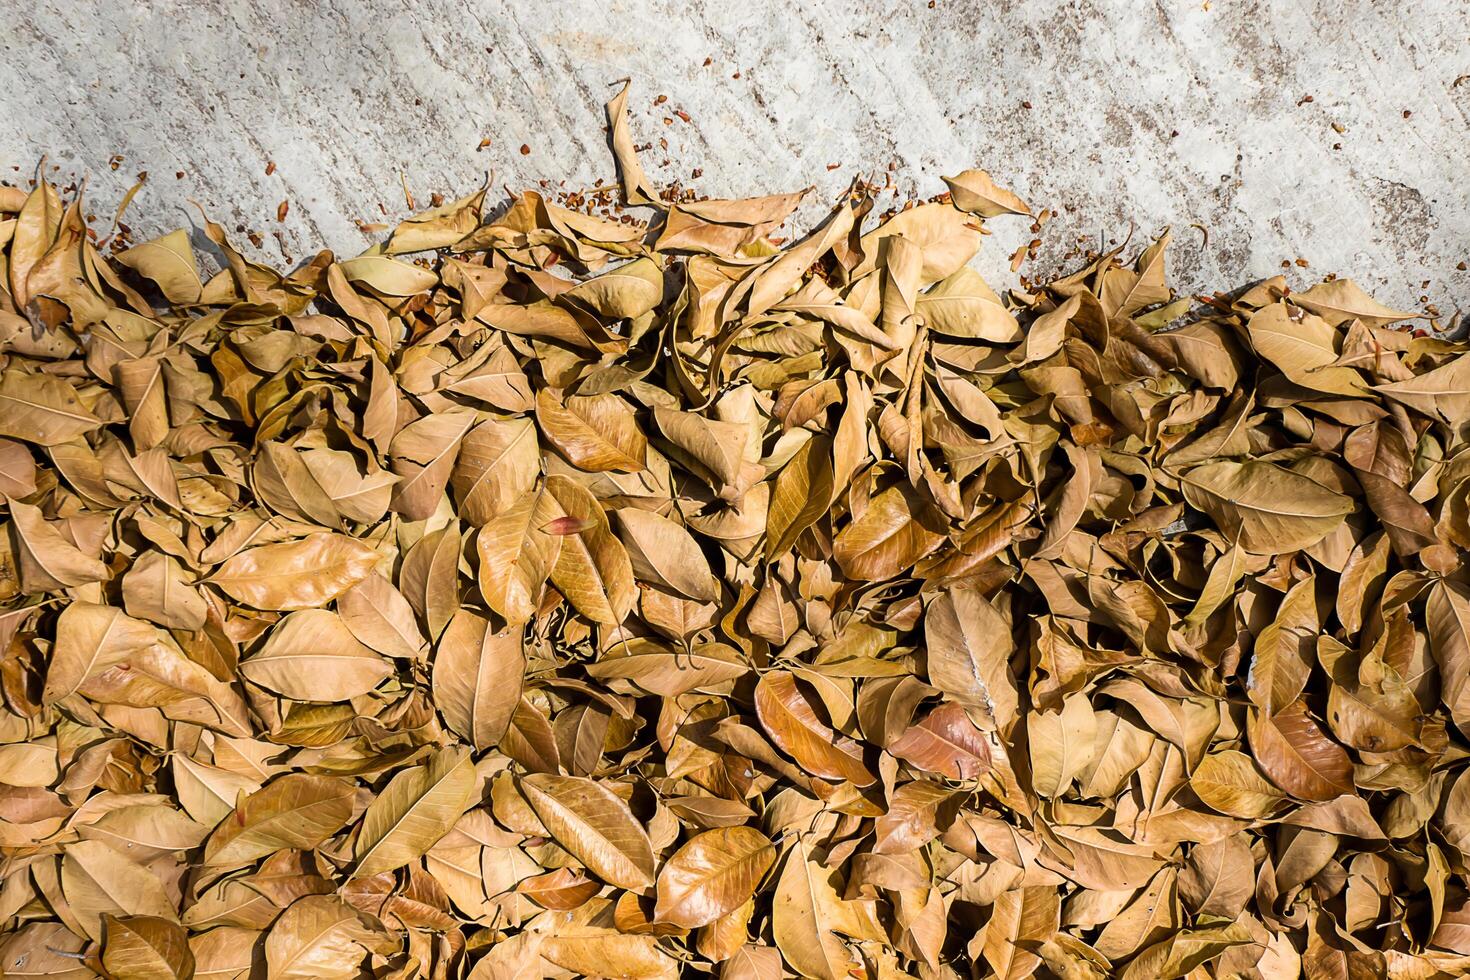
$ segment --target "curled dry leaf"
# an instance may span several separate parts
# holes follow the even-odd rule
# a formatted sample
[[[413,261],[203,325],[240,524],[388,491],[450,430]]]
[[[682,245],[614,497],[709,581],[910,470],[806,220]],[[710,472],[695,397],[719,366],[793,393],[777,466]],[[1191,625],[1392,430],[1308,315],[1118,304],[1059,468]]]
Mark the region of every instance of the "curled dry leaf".
[[[988,218],[995,217],[1005,214],[1030,214],[1030,208],[1015,194],[995,184],[989,174],[982,170],[971,169],[952,177],[943,178],[950,190],[952,202],[958,209]]]
[[[121,223],[105,251],[90,238],[80,191],[0,187],[0,972],[3,976],[277,978],[816,978],[1459,976],[1470,972],[1470,568],[1470,346],[1336,277],[1314,284],[1279,277],[1205,297],[1175,294],[1168,281],[1169,236],[1085,258],[1057,278],[987,283],[971,264],[992,220],[1031,210],[979,168],[946,179],[948,194],[877,216],[876,188],[857,180],[812,229],[792,222],[809,190],[727,201],[655,186],[639,164],[641,103],[621,84],[607,106],[613,159],[603,180],[575,192],[554,181],[504,200],[486,186],[405,220],[361,256],[320,253],[288,271],[256,262],[206,217],[207,260],[184,231],[137,243]],[[1041,209],[1032,235],[1074,219]]]

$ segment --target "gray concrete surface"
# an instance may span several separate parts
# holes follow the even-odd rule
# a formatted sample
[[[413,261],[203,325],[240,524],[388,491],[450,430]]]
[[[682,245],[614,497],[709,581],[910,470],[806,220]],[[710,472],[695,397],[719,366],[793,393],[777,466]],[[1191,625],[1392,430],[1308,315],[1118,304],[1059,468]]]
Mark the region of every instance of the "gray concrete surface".
[[[1470,66],[1470,5],[1458,0],[948,0],[860,4],[845,0],[769,3],[752,0],[468,0],[107,0],[0,0],[0,164],[11,181],[23,180],[42,153],[64,174],[87,175],[94,210],[108,215],[140,169],[152,176],[127,217],[141,235],[192,222],[191,198],[229,225],[242,224],[264,233],[266,258],[301,257],[324,245],[351,254],[370,243],[355,222],[395,220],[407,213],[401,180],[422,203],[433,192],[464,194],[488,171],[513,189],[550,177],[581,187],[614,173],[601,111],[618,78],[633,78],[633,123],[639,140],[668,139],[668,149],[643,154],[650,175],[660,186],[676,179],[710,196],[740,196],[816,185],[815,200],[832,198],[855,173],[893,169],[900,191],[928,195],[944,190],[938,176],[978,164],[1038,206],[1059,207],[1036,271],[1057,267],[1078,236],[1141,239],[1173,224],[1176,279],[1191,290],[1224,288],[1277,271],[1283,258],[1310,262],[1292,274],[1302,284],[1329,270],[1360,279],[1392,304],[1470,305],[1470,276],[1455,267],[1470,256],[1470,188],[1464,173]],[[981,267],[999,286],[1012,283],[1007,253],[1030,234],[1021,222],[1000,222]],[[291,201],[287,221],[274,221],[279,201]]]

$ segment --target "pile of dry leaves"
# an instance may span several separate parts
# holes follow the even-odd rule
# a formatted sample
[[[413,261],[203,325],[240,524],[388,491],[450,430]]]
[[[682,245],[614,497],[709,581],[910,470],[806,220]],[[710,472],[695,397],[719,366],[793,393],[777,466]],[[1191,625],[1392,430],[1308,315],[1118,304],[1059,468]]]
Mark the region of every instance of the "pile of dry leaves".
[[[638,167],[621,97],[609,105],[623,198],[648,220],[598,216],[527,191],[487,221],[484,191],[403,222],[383,245],[349,260],[324,252],[287,275],[249,261],[205,220],[224,270],[203,281],[184,230],[105,255],[55,188],[0,189],[0,854],[0,973],[7,977],[292,978],[782,977],[1449,977],[1470,967],[1470,774],[1470,578],[1461,562],[1470,543],[1470,351],[1393,325],[1407,319],[1340,279],[1295,292],[1279,277],[1230,296],[1176,298],[1164,281],[1166,235],[1129,262],[1110,252],[1067,277],[1000,297],[969,267],[990,218],[1028,208],[978,170],[949,179],[950,195],[875,224],[858,186],[816,230],[787,244],[773,235],[802,197],[663,202]]]

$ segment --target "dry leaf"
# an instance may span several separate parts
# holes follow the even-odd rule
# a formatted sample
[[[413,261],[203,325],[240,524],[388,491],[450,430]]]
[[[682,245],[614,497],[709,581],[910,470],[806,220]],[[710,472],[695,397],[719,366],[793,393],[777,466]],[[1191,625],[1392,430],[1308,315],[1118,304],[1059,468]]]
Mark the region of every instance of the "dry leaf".
[[[363,814],[362,827],[355,846],[353,877],[370,876],[399,867],[421,856],[451,829],[469,804],[475,785],[475,775],[470,753],[458,748],[449,748],[436,753],[428,763],[398,772]]]
[[[704,926],[744,905],[754,893],[758,884],[776,858],[775,848],[763,834],[749,827],[739,826],[708,831],[693,838],[670,857],[658,874],[655,919],[686,928]]]
[[[236,600],[259,609],[291,610],[317,608],[336,598],[366,578],[378,561],[378,552],[359,540],[338,534],[314,533],[300,540],[276,543],[246,550],[229,557],[208,580]]]
[[[549,834],[594,874],[613,885],[640,890],[654,883],[655,864],[649,838],[625,803],[610,790],[590,779],[534,773],[520,781],[522,791]]]

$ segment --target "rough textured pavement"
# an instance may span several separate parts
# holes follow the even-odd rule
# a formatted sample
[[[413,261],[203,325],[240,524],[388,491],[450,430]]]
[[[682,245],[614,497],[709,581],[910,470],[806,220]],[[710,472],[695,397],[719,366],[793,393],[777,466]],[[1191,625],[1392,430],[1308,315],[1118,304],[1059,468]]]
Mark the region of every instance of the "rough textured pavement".
[[[1279,271],[1282,258],[1309,262],[1291,273],[1302,284],[1330,270],[1357,278],[1392,305],[1470,306],[1470,275],[1455,266],[1470,257],[1470,189],[1463,163],[1470,94],[1470,5],[1453,0],[1390,3],[1379,0],[939,0],[882,4],[595,0],[549,3],[443,0],[136,0],[129,2],[0,0],[7,29],[0,44],[0,159],[7,180],[23,182],[42,153],[63,175],[89,176],[88,196],[104,224],[139,170],[151,178],[127,217],[140,238],[195,221],[189,198],[223,221],[262,232],[266,257],[300,259],[324,245],[350,255],[371,242],[356,226],[405,216],[404,181],[422,206],[432,192],[467,194],[488,172],[513,189],[550,177],[578,187],[614,173],[603,135],[602,103],[630,76],[636,138],[669,142],[643,159],[659,186],[677,180],[710,196],[739,196],[816,185],[811,201],[828,201],[856,174],[892,170],[901,191],[928,195],[944,190],[938,176],[978,164],[1033,203],[1062,211],[1047,227],[1037,271],[1054,270],[1078,239],[1144,238],[1173,225],[1175,279],[1188,289],[1222,288]],[[998,287],[1014,283],[1007,255],[1031,235],[1022,221],[999,221],[981,267]],[[286,221],[274,220],[280,201],[291,202]]]

